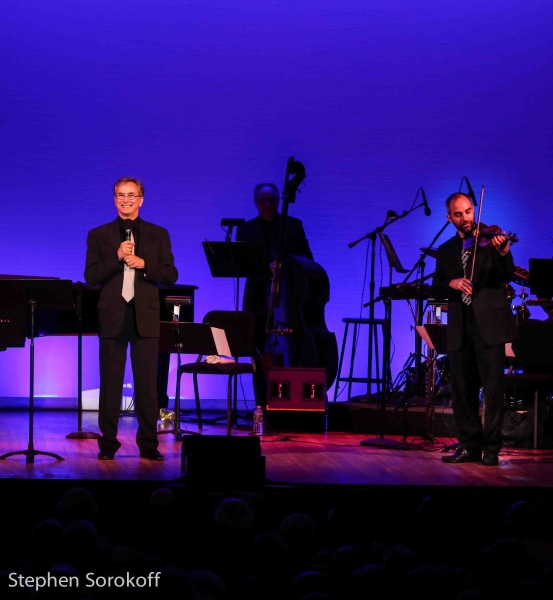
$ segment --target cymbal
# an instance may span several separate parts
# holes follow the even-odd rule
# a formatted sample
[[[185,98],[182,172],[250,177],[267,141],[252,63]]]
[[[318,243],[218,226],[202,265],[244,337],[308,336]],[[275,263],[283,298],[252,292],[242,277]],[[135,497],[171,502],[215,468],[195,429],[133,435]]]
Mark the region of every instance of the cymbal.
[[[431,257],[437,259],[438,255],[438,249],[436,248],[426,248],[422,247],[424,248],[420,248],[421,251]]]

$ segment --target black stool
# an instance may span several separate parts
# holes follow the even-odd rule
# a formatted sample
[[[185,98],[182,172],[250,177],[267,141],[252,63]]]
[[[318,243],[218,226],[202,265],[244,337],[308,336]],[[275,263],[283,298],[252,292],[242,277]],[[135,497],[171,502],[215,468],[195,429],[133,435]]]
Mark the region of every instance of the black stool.
[[[551,400],[553,388],[553,321],[543,321],[531,319],[521,321],[518,325],[518,338],[511,344],[514,355],[514,367],[523,371],[504,374],[504,384],[514,386],[515,400],[518,387],[525,387],[534,392],[533,397],[533,449],[539,448],[538,427],[541,412],[546,414],[552,409]]]
[[[353,373],[356,351],[356,346],[359,328],[362,324],[369,326],[371,322],[369,318],[343,318],[341,322],[345,323],[345,327],[339,361],[337,378],[334,393],[334,402],[336,402],[338,393],[339,382],[348,382],[348,393],[347,400],[350,401],[352,383],[369,383],[369,377],[354,377]],[[347,377],[341,377],[344,356],[348,335],[350,325],[353,325],[353,336],[351,346],[349,373]],[[380,375],[378,351],[378,338],[377,329],[375,326],[374,330],[375,334],[374,347],[376,370],[376,377],[370,381],[378,385],[378,393],[384,384],[384,378],[385,374],[383,369],[382,376]],[[380,326],[384,329],[387,323],[387,319],[374,319],[373,325]]]

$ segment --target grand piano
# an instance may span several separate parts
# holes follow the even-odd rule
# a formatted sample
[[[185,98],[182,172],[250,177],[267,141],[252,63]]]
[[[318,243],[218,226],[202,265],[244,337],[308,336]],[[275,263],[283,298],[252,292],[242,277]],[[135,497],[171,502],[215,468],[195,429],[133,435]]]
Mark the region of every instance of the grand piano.
[[[69,297],[62,298],[62,309],[42,308],[39,301],[33,314],[34,332],[31,328],[30,310],[25,287],[39,286],[41,282],[57,281],[61,283],[60,278],[52,277],[9,275],[0,274],[0,351],[15,347],[25,347],[26,339],[45,336],[78,336],[78,388],[77,392],[79,408],[82,402],[82,335],[96,335],[98,331],[98,321],[97,306],[101,286],[90,287],[80,282],[65,281]],[[161,321],[172,321],[172,312],[166,304],[166,298],[181,298],[179,320],[185,322],[194,322],[194,293],[198,286],[182,284],[168,285],[158,285],[161,309],[160,314]],[[158,358],[157,390],[160,407],[168,401],[167,390],[170,362],[170,355],[160,351]]]

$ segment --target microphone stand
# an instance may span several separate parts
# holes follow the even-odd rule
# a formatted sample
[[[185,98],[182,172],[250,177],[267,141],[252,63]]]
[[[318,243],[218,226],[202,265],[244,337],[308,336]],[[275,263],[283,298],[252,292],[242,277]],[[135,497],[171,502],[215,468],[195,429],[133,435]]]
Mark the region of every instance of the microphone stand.
[[[376,236],[382,233],[392,223],[401,219],[420,207],[424,206],[423,202],[408,211],[404,211],[401,215],[391,217],[388,215],[383,225],[376,228],[359,239],[347,245],[352,248],[364,239],[369,239],[371,244],[371,256],[370,295],[369,302],[363,306],[369,306],[369,332],[367,397],[371,396],[371,387],[373,382],[372,373],[373,351],[375,332],[374,306],[375,302],[375,266]],[[388,371],[386,367],[383,374],[383,383],[381,397],[381,404],[380,433],[378,438],[362,440],[359,445],[368,446],[374,446],[393,449],[411,449],[420,448],[420,446],[390,439],[384,437],[384,433],[386,418],[386,408],[389,392]],[[389,365],[390,357],[390,341],[391,335],[388,305],[386,312],[388,319],[384,319],[384,338],[383,359],[384,365]]]
[[[235,311],[240,311],[240,278],[238,274],[235,281]],[[231,222],[228,226],[225,236],[225,241],[228,245],[232,243],[232,235],[234,226],[234,222]],[[238,378],[234,376],[233,389],[233,395],[234,407],[236,408],[237,404],[238,392]],[[235,423],[238,421],[236,410],[234,415],[233,415]],[[229,427],[231,426],[229,421]]]
[[[424,289],[423,284],[424,280],[429,278],[424,276],[425,260],[437,240],[449,224],[448,220],[434,237],[429,246],[423,252],[411,270],[406,276],[402,283],[406,284],[413,273],[420,268],[419,278],[414,283],[418,286],[415,313],[415,325],[419,326],[423,325],[423,321]],[[415,328],[414,377],[411,386],[411,390],[417,398],[420,381],[420,368],[422,352],[422,339]]]
[[[235,310],[237,311],[239,310],[240,288],[240,279],[237,275],[235,282]],[[233,229],[234,225],[229,225],[225,235],[225,242],[230,243],[232,238]]]
[[[225,231],[225,242],[230,244],[232,240],[232,236],[234,227],[242,225],[246,222],[244,218],[223,218],[221,221],[221,227],[228,227]],[[237,275],[235,285],[235,310],[238,311],[239,310],[240,288],[239,276]]]

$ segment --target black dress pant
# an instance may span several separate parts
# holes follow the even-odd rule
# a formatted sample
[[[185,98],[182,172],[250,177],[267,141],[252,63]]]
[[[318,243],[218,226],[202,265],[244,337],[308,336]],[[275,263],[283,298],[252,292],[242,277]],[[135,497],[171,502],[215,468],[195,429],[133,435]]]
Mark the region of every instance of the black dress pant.
[[[102,435],[98,440],[100,450],[116,453],[121,445],[117,437],[128,344],[131,349],[131,361],[133,374],[135,411],[138,422],[136,441],[140,451],[147,452],[158,448],[157,425],[158,412],[156,382],[159,338],[140,338],[136,328],[134,304],[129,304],[126,309],[125,320],[121,333],[116,339],[100,338],[99,354],[100,362],[99,427]]]
[[[464,341],[461,349],[449,353],[453,411],[458,431],[458,439],[461,445],[471,451],[488,450],[499,452],[502,445],[501,433],[504,414],[504,379],[505,349],[504,344],[489,346],[484,343],[471,305],[465,308]],[[479,392],[481,386],[484,392],[484,424],[479,415]]]

